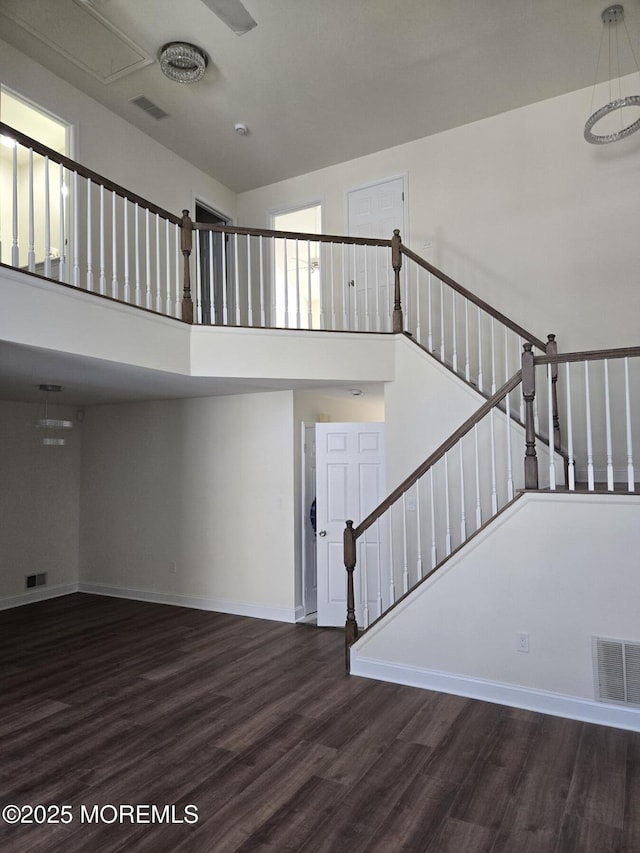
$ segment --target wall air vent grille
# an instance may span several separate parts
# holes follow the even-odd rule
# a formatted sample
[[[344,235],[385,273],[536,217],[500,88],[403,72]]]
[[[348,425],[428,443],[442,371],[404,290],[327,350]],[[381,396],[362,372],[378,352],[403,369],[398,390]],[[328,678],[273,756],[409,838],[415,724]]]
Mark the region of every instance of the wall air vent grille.
[[[640,643],[636,643],[593,637],[594,670],[596,687],[596,697],[599,701],[624,704],[640,707]]]
[[[137,106],[158,121],[170,115],[146,97],[142,95],[130,99],[131,103]]]

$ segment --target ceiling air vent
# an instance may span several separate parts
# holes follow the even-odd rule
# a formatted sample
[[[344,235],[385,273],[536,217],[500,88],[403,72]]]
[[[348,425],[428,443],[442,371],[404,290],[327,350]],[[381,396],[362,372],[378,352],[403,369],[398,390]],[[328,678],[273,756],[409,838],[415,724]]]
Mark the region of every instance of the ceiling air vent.
[[[141,95],[130,99],[130,102],[137,106],[150,116],[157,120],[167,117],[169,114],[143,95]]]
[[[594,637],[593,642],[594,666],[596,686],[596,697],[603,702],[618,703],[640,707],[640,643],[627,642]]]

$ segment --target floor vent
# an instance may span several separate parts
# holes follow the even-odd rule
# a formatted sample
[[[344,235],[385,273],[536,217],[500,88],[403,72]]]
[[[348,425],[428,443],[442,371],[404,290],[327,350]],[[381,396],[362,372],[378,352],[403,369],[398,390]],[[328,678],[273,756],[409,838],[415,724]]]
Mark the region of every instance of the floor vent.
[[[26,589],[32,589],[38,587],[45,586],[47,583],[47,573],[43,572],[26,576],[25,580],[26,584]]]
[[[618,703],[640,707],[640,643],[627,642],[594,637],[593,642],[594,664],[597,698],[603,702]]]
[[[130,99],[130,102],[137,106],[150,116],[157,120],[167,117],[169,114],[162,109],[145,96],[141,95]]]

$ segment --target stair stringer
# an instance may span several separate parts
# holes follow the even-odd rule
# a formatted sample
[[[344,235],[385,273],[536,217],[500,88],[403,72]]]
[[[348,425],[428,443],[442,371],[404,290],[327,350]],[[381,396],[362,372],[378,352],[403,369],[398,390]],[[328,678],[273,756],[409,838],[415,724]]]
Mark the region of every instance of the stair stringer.
[[[640,643],[640,629],[637,618],[637,555],[640,544],[640,495],[629,495],[526,492],[374,624],[351,648],[351,674],[359,675],[627,729],[640,731],[640,709],[596,702],[592,654],[593,635]],[[517,650],[519,634],[528,634],[529,653]]]

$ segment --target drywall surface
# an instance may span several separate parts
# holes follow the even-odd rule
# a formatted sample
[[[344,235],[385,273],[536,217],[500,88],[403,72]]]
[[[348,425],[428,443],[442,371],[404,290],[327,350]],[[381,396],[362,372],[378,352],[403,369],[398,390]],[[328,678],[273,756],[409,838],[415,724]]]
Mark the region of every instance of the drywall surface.
[[[555,331],[561,351],[637,344],[640,292],[636,286],[640,247],[634,228],[640,214],[640,196],[636,190],[640,175],[639,140],[637,135],[610,146],[591,146],[583,140],[582,129],[590,108],[591,89],[585,89],[239,195],[238,218],[242,225],[267,225],[269,210],[290,208],[320,197],[323,201],[323,224],[327,233],[346,233],[346,194],[348,190],[401,174],[407,174],[409,220],[404,240],[410,247],[540,338]]]
[[[65,446],[44,446],[39,442],[43,431],[34,427],[34,421],[44,415],[39,405],[22,403],[0,402],[0,599],[0,606],[9,606],[13,603],[26,603],[41,593],[52,594],[69,584],[77,584],[78,574],[81,425],[75,419],[75,409],[49,405],[48,417],[72,420],[74,427],[64,431]],[[26,591],[25,575],[47,572],[47,585],[37,590]]]
[[[86,413],[82,476],[81,582],[91,590],[137,594],[189,605],[294,620],[293,447],[293,392],[271,393],[150,403],[89,407]]]
[[[235,217],[236,195],[226,187],[164,147],[133,126],[8,44],[2,41],[0,52],[0,82],[20,96],[51,112],[73,126],[73,158],[102,175],[177,215],[181,215],[182,208],[191,208],[194,195],[203,198],[230,217]]]
[[[640,545],[640,499],[636,496],[611,496],[528,493],[420,587],[358,641],[354,648],[355,670],[369,662],[384,663],[400,671],[427,672],[463,678],[468,683],[482,681],[590,700],[594,699],[592,636],[640,642],[636,592],[638,584],[637,552]],[[518,633],[528,633],[529,653],[518,651]]]

